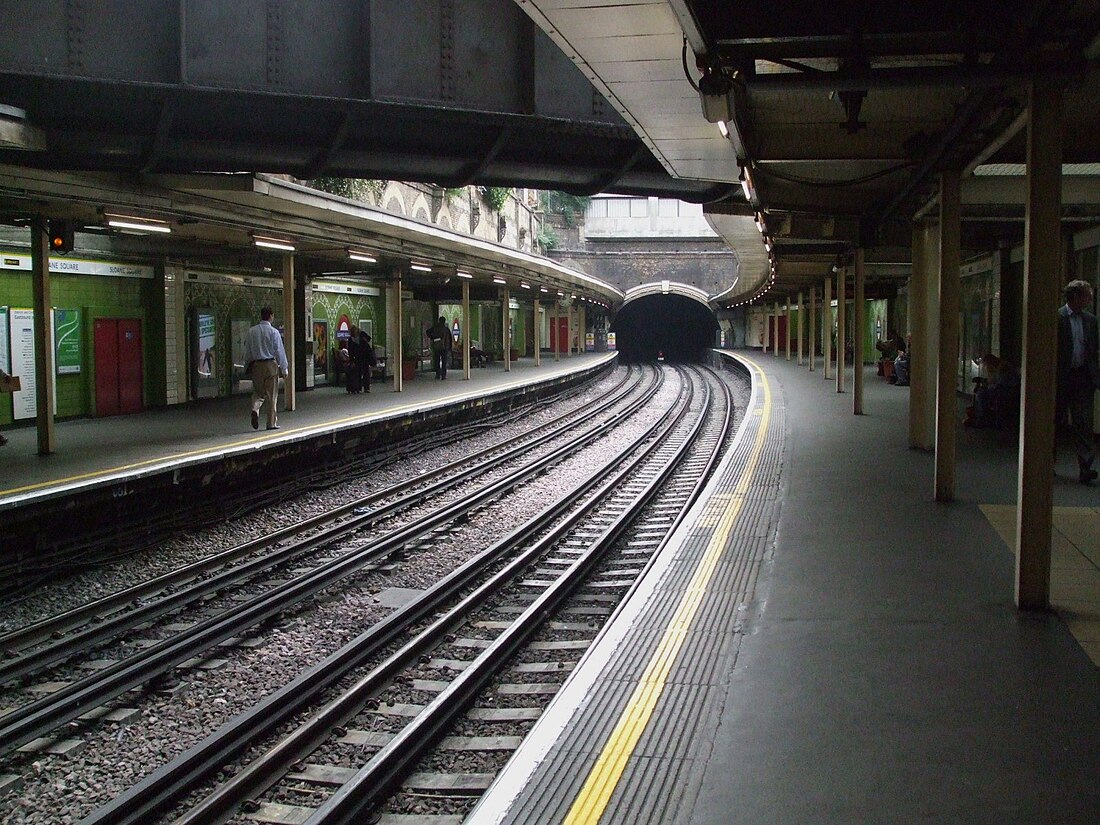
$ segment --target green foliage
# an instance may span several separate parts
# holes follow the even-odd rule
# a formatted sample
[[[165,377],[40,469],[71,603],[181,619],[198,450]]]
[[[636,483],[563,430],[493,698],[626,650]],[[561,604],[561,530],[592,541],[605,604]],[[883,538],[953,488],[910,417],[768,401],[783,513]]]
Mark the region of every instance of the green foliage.
[[[542,226],[536,238],[537,243],[542,249],[547,250],[555,248],[559,242],[559,237],[552,227],[548,226]]]
[[[570,226],[576,225],[578,218],[584,214],[592,197],[573,195],[558,191],[542,191],[540,195],[542,208],[545,212],[562,215],[565,225]]]
[[[495,211],[499,212],[505,205],[511,193],[511,189],[502,187],[488,187],[483,190],[483,196],[487,204]]]
[[[369,203],[378,201],[382,197],[387,181],[379,180],[327,177],[322,177],[306,183],[319,191],[353,200]]]
[[[453,200],[462,196],[465,192],[465,188],[461,187],[457,188],[444,188],[444,199],[447,204],[450,204]]]

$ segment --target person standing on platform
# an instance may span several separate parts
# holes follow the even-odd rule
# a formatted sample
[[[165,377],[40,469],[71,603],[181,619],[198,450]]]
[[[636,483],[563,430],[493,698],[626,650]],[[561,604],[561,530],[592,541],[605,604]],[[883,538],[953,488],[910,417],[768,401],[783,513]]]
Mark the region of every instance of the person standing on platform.
[[[1098,329],[1097,318],[1089,309],[1093,300],[1093,289],[1087,281],[1073,280],[1064,287],[1066,302],[1059,310],[1058,327],[1056,421],[1059,426],[1064,425],[1068,415],[1079,465],[1079,479],[1082,484],[1089,484],[1098,477],[1098,472],[1093,466],[1095,455],[1095,443],[1093,429],[1094,392],[1100,385],[1100,364],[1098,360]]]
[[[445,317],[441,316],[425,333],[431,342],[433,369],[438,379],[445,380],[447,372],[450,353],[453,342],[451,331],[447,324]]]
[[[351,325],[348,339],[346,343],[346,348],[349,355],[349,362],[346,369],[347,389],[347,394],[355,394],[362,391],[360,364],[361,360],[359,330],[357,326]]]
[[[376,366],[377,360],[372,342],[371,336],[361,329],[358,333],[359,349],[359,357],[356,363],[356,368],[359,372],[360,386],[363,391],[369,393],[370,389],[372,369]]]
[[[258,429],[260,408],[267,406],[267,430],[279,429],[277,421],[278,378],[288,376],[288,363],[281,335],[272,325],[273,310],[265,306],[261,311],[261,321],[249,329],[245,344],[245,358],[253,383],[251,423],[253,429]]]

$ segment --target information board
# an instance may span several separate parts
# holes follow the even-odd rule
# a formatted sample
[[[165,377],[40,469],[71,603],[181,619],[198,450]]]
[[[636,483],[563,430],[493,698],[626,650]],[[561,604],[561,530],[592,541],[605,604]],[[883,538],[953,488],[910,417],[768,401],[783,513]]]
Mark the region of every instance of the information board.
[[[11,308],[9,312],[9,333],[11,368],[11,374],[20,377],[22,389],[12,394],[13,404],[13,416],[16,420],[34,418],[37,412],[36,397],[36,379],[34,345],[34,314],[32,309]]]
[[[67,374],[79,374],[81,370],[82,357],[80,311],[76,309],[54,309],[54,338],[56,373],[60,375]]]
[[[10,373],[9,332],[9,308],[6,306],[0,306],[0,369]]]

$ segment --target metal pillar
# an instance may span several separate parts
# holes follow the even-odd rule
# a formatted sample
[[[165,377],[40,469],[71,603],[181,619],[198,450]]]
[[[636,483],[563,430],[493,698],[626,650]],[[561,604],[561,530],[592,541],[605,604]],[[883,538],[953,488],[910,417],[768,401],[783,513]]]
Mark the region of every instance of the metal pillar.
[[[395,278],[390,287],[390,316],[393,320],[394,332],[393,346],[392,350],[395,354],[393,362],[394,392],[403,392],[403,366],[405,355],[403,341],[404,324],[402,298],[401,299],[402,285],[401,273],[399,269],[395,274]]]
[[[468,280],[463,279],[462,285],[463,349],[464,380],[469,380],[471,376],[471,323],[470,300],[470,285]]]
[[[853,411],[855,415],[863,415],[864,368],[863,364],[865,329],[864,282],[865,275],[864,260],[864,249],[858,247],[855,251],[854,269],[853,322]]]
[[[955,475],[958,351],[959,334],[961,214],[960,207],[960,176],[958,170],[944,170],[940,180],[940,237],[939,266],[940,277],[939,306],[939,337],[937,393],[935,476],[935,500],[944,502],[954,500]]]
[[[771,331],[771,314],[769,311],[766,303],[762,304],[764,315],[764,330],[763,353],[766,354],[769,350]]]
[[[505,366],[504,367],[506,372],[511,372],[511,359],[510,355],[511,343],[510,302],[510,293],[508,287],[502,287],[502,331],[503,349]]]
[[[796,332],[797,346],[797,361],[800,366],[804,363],[804,340],[805,308],[804,295],[802,291],[799,291],[797,297],[797,328]]]
[[[296,343],[294,331],[296,326],[297,311],[296,292],[294,282],[294,253],[286,253],[282,258],[283,327],[286,331],[284,343],[288,364],[288,374],[284,382],[284,408],[287,412],[296,410],[296,364],[295,359]]]
[[[541,366],[541,307],[539,298],[535,298],[533,304],[534,363],[536,367]]]
[[[551,311],[551,326],[552,336],[554,343],[554,361],[560,362],[560,342],[559,313],[559,306],[557,298],[555,297],[552,304]]]
[[[34,325],[33,334],[37,441],[39,455],[51,455],[56,449],[54,419],[54,354],[52,344],[52,313],[49,274],[49,240],[45,217],[37,217],[31,223],[32,284]]]
[[[822,332],[823,364],[823,376],[825,380],[829,380],[831,376],[832,340],[833,315],[832,310],[832,280],[831,275],[827,275],[824,281],[823,293]]]
[[[1056,323],[1061,266],[1060,218],[1061,214],[1062,92],[1053,82],[1035,80],[1029,87],[1029,118],[1027,146],[1027,199],[1025,221],[1025,249],[1022,402],[1019,445],[1019,467],[1015,601],[1021,609],[1046,609],[1049,605],[1050,562],[1051,558],[1053,453],[1055,436],[1054,409],[1057,328]]]
[[[929,450],[933,447],[929,400],[933,397],[929,392],[927,361],[932,351],[929,342],[932,332],[929,309],[929,299],[930,281],[934,280],[931,265],[933,257],[930,243],[931,221],[921,219],[912,225],[912,265],[909,298],[910,320],[909,324],[910,336],[908,353],[910,358],[909,443],[910,448]]]
[[[786,321],[787,319],[785,334],[785,359],[790,362],[792,355],[792,337],[793,315],[793,306],[789,295],[785,300],[786,310]]]
[[[836,389],[837,393],[843,393],[845,389],[846,347],[846,268],[838,268],[837,275],[837,354]]]
[[[816,351],[816,317],[817,311],[816,286],[811,286],[809,297],[808,315],[807,319],[808,323],[808,352],[807,350],[809,372],[815,371]]]
[[[779,357],[780,352],[780,348],[778,336],[779,331],[780,305],[778,301],[774,301],[773,304],[774,326],[775,331],[773,352],[776,357]]]

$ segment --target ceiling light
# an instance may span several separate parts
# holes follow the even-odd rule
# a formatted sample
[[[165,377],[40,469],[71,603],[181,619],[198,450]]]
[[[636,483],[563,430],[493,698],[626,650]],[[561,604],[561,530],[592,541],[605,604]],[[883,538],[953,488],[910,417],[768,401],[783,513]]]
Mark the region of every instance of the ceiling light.
[[[428,273],[432,272],[432,267],[428,265],[416,263],[410,263],[410,269],[414,271],[424,272]]]
[[[729,131],[727,126],[724,121],[719,121],[717,125],[720,132],[723,138],[729,138]]]
[[[547,293],[549,292],[548,288],[539,286],[540,293]]]
[[[470,273],[460,270],[456,272],[457,277],[468,279],[472,279],[472,275]]]
[[[531,287],[528,283],[520,282],[520,287],[524,289],[531,289]]]
[[[507,283],[505,279],[498,277],[494,277],[493,282],[497,284],[506,285]]]
[[[286,240],[256,235],[253,235],[253,241],[255,246],[265,248],[288,252],[295,252],[295,246]]]
[[[114,228],[118,228],[161,233],[168,233],[172,231],[170,226],[166,221],[155,219],[108,213],[104,213],[107,220],[107,225]]]
[[[368,263],[377,263],[377,259],[376,257],[365,252],[352,249],[347,249],[347,255],[349,259]]]

